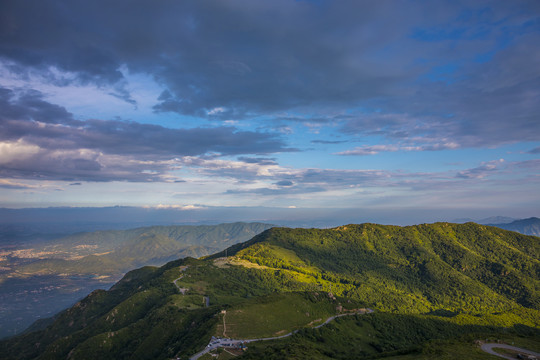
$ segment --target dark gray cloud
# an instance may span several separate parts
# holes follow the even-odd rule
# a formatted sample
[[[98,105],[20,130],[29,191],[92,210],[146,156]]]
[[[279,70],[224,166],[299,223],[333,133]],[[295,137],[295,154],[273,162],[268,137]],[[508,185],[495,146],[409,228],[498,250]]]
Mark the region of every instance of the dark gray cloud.
[[[276,181],[275,185],[283,187],[289,187],[294,185],[294,183],[292,181],[288,180],[282,180],[277,182]]]
[[[399,97],[391,97],[373,101],[368,107],[379,111],[358,114],[356,118],[345,121],[341,131],[350,134],[378,135],[399,141],[410,138],[409,146],[418,146],[428,150],[438,150],[429,148],[431,142],[454,142],[460,147],[480,147],[506,144],[521,141],[540,141],[540,135],[540,68],[538,64],[540,48],[534,44],[540,43],[540,29],[533,27],[535,31],[517,36],[503,48],[498,50],[487,62],[473,61],[461,61],[448,81],[436,81],[429,79],[411,85],[412,92]],[[538,11],[536,17],[536,23],[540,17]]]
[[[490,146],[524,140],[538,141],[540,137],[540,99],[539,35],[538,22],[540,11],[537,1],[500,2],[486,1],[464,4],[452,1],[425,2],[407,1],[253,1],[249,0],[177,1],[117,1],[5,0],[0,3],[0,58],[10,62],[10,70],[23,74],[31,67],[58,84],[68,81],[117,85],[115,95],[135,105],[128,91],[122,87],[122,65],[132,73],[149,74],[166,89],[156,101],[155,110],[220,120],[267,117],[274,126],[292,122],[323,124],[338,122],[343,124],[342,131],[348,134],[379,135],[392,139],[415,138],[409,145],[432,151],[429,144],[453,141],[461,147]],[[50,67],[75,73],[76,77],[70,81],[55,76]],[[244,149],[235,149],[231,144],[210,151],[242,153]],[[116,130],[140,132],[134,125],[115,125]],[[193,148],[193,153],[201,152],[208,144]],[[150,136],[160,130],[145,128]],[[185,131],[176,134],[184,142],[182,135],[192,136]],[[86,125],[100,128],[105,125],[96,123]],[[147,151],[143,141],[139,153]],[[243,139],[237,131],[235,139]]]
[[[0,137],[4,141],[24,139],[43,148],[77,149],[82,148],[99,150],[111,154],[137,155],[142,157],[163,158],[191,155],[202,155],[209,152],[219,153],[224,155],[245,154],[261,154],[292,150],[285,147],[283,141],[274,134],[248,131],[238,131],[235,127],[227,126],[208,128],[172,129],[159,126],[125,121],[96,119],[84,121],[75,120],[64,108],[48,103],[35,91],[18,96],[12,91],[3,89],[0,93],[0,126],[2,130]]]
[[[163,175],[170,166],[166,161],[179,157],[201,155],[209,153],[221,155],[254,154],[265,154],[293,150],[285,147],[283,141],[274,134],[248,131],[239,131],[233,127],[222,126],[211,128],[171,129],[160,126],[115,120],[100,120],[96,119],[84,121],[77,120],[63,108],[49,103],[37,91],[23,92],[0,88],[0,139],[5,145],[5,152],[0,160],[0,175],[5,177],[22,178],[45,178],[49,179],[102,181],[117,180],[142,181],[154,181],[162,179]],[[272,161],[262,157],[259,161]]]
[[[25,121],[36,121],[54,124],[73,124],[74,120],[72,114],[62,107],[43,100],[43,95],[39,92],[35,90],[30,90],[18,92],[6,88],[0,87],[0,121],[8,121],[12,120]]]
[[[243,156],[245,157],[238,157],[238,160],[247,163],[251,164],[270,165],[277,165],[276,159],[274,158],[259,158],[247,157]]]
[[[37,152],[25,151],[25,147],[32,149],[32,145],[16,143],[11,144],[18,156],[7,159],[3,157],[0,166],[0,177],[9,178],[38,180],[89,181],[101,182],[106,181],[126,181],[141,182],[164,181],[168,180],[166,175],[170,168],[170,164],[163,162],[147,162],[124,156],[107,156],[94,151],[41,149]]]
[[[415,57],[413,50],[397,59],[383,53],[397,51],[397,40],[415,41],[407,37],[412,25],[422,19],[425,24],[428,13],[433,23],[450,20],[459,10],[451,6],[418,6],[405,2],[295,2],[283,0],[267,2],[241,0],[201,2],[197,1],[159,2],[140,0],[127,2],[93,1],[30,1],[9,0],[1,2],[0,55],[21,64],[45,70],[51,65],[80,74],[76,81],[117,82],[123,78],[119,68],[125,64],[132,71],[152,74],[169,89],[160,99],[157,110],[221,118],[307,106],[341,105],[360,100],[393,94],[404,79],[413,79],[422,68],[411,68],[410,63]],[[212,110],[219,107],[224,111],[208,115]]]

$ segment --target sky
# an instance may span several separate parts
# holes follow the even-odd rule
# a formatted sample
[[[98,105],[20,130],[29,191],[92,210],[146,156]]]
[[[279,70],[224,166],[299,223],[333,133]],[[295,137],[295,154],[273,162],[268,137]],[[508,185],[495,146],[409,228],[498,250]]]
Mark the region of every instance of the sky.
[[[361,211],[369,221],[369,211],[397,219],[402,214],[420,221],[429,214],[460,217],[501,215],[519,217],[540,216],[540,2],[535,0],[493,1],[432,1],[400,0],[363,1],[221,0],[217,1],[125,0],[4,0],[0,2],[0,208],[130,206],[203,212],[207,209],[244,209],[246,216],[257,209],[305,211]]]

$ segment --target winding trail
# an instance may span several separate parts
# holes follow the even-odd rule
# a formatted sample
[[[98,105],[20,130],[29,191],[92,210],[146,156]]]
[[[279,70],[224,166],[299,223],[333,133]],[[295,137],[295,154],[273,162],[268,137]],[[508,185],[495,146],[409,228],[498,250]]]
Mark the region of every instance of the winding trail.
[[[492,355],[507,359],[515,359],[515,357],[511,357],[511,356],[498,353],[493,350],[495,348],[500,348],[512,350],[522,353],[535,356],[540,359],[540,353],[537,353],[533,351],[509,345],[496,343],[486,343],[481,345],[481,349],[486,352]]]
[[[226,315],[226,311],[224,311],[223,314],[223,336],[224,338],[228,337],[226,335],[226,323],[225,319]]]
[[[184,274],[182,274],[182,275],[173,281],[173,283],[178,289],[182,295],[185,295],[185,293],[187,290],[188,289],[180,288],[179,286],[176,282],[184,277]],[[189,266],[185,266],[185,267],[180,269],[181,272],[183,272],[189,268]]]
[[[291,332],[280,336],[263,338],[249,339],[242,340],[240,339],[218,339],[210,342],[205,349],[195,354],[188,359],[192,360],[196,360],[200,357],[214,349],[221,347],[235,347],[243,344],[257,341],[261,341],[276,340],[285,338],[290,336],[298,332],[300,330],[295,330]],[[368,308],[361,312],[350,313],[335,315],[330,317],[323,323],[319,325],[312,328],[312,329],[316,329],[328,324],[329,323],[339,317],[355,315],[360,315],[372,313],[375,311]]]

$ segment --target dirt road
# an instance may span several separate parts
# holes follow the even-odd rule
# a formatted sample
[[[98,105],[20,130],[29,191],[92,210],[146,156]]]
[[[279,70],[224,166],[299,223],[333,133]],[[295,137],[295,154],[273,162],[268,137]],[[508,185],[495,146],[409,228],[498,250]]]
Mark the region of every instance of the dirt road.
[[[540,359],[540,353],[533,352],[533,351],[504,344],[494,343],[486,343],[481,346],[482,350],[488,353],[502,358],[509,359],[517,359],[514,357],[512,357],[508,355],[504,355],[496,352],[492,349],[496,348],[500,348],[512,350],[522,353],[535,356],[539,359]]]

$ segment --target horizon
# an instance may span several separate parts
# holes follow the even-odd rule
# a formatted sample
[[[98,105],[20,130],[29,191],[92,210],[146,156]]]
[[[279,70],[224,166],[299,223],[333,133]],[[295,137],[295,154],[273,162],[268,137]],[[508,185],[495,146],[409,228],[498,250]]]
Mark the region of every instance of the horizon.
[[[411,0],[370,2],[294,1],[281,0],[270,2],[236,0],[201,2],[80,2],[7,0],[0,7],[0,209],[133,207],[177,211],[178,219],[218,222],[235,217],[236,221],[258,217],[294,222],[334,223],[341,218],[395,225],[504,216],[518,219],[540,216],[540,3],[536,1],[488,1],[463,4],[450,1],[419,3]]]
[[[510,223],[517,220],[526,220],[537,217],[535,213],[516,217],[508,216],[504,214],[475,212],[467,214],[460,211],[438,212],[428,209],[411,213],[398,210],[391,213],[387,211],[374,211],[363,209],[303,209],[256,207],[211,207],[191,209],[182,209],[174,207],[152,207],[114,206],[112,207],[58,207],[36,208],[0,208],[0,225],[15,229],[19,226],[24,226],[26,230],[47,233],[51,232],[72,233],[82,231],[125,229],[150,226],[209,225],[240,222],[247,223],[257,222],[286,227],[319,228],[331,228],[351,224],[372,223],[386,225],[407,226],[443,222],[456,223],[475,222],[481,224],[497,224]]]

